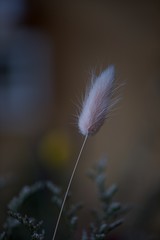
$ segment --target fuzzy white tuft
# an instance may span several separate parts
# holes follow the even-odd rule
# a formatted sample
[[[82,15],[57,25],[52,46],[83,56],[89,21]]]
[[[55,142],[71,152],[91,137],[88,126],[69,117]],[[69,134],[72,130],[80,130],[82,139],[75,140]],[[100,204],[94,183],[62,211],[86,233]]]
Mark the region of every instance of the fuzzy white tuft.
[[[82,110],[79,117],[78,125],[81,133],[86,136],[87,135],[92,135],[96,133],[100,128],[103,124],[106,118],[110,108],[111,97],[113,89],[113,84],[115,76],[115,70],[113,65],[111,65],[105,70],[95,79],[86,95],[86,96],[83,103]]]

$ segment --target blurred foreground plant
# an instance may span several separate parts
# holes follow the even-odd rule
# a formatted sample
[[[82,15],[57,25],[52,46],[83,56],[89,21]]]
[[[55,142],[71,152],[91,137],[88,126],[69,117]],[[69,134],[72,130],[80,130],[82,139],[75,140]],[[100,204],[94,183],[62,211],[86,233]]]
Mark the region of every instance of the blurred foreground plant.
[[[50,181],[43,181],[35,183],[31,186],[25,186],[21,191],[18,196],[13,198],[8,205],[8,216],[3,226],[4,230],[0,236],[0,240],[21,239],[43,240],[43,239],[47,238],[43,224],[44,222],[38,219],[37,216],[32,217],[25,214],[22,214],[23,210],[23,205],[26,200],[27,202],[29,198],[34,198],[34,196],[38,191],[43,192],[46,190],[52,194],[50,199],[57,209],[60,209],[63,195],[61,190]],[[100,240],[106,239],[109,233],[123,223],[122,213],[123,215],[127,208],[118,203],[113,200],[114,196],[118,189],[116,185],[113,185],[107,188],[106,185],[106,161],[102,159],[95,167],[90,170],[88,174],[91,179],[96,183],[98,190],[98,197],[101,203],[102,208],[99,212],[95,209],[91,211],[92,217],[92,222],[86,228],[82,230],[82,233],[80,237],[81,240]],[[65,239],[75,239],[75,234],[77,229],[78,217],[78,212],[82,207],[81,203],[72,204],[70,194],[67,199],[67,203],[62,216],[64,222],[67,227],[65,235]],[[29,235],[24,234],[23,238],[19,238],[18,236],[14,236],[14,229],[18,227],[22,227],[28,231]],[[41,207],[45,209],[45,205]]]

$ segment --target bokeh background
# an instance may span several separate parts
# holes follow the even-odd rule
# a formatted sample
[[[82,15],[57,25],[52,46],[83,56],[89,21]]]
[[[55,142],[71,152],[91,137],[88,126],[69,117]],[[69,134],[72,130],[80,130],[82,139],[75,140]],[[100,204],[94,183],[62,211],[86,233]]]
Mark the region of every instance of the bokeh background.
[[[49,179],[65,188],[83,139],[78,130],[76,121],[77,107],[93,70],[98,73],[110,64],[114,64],[116,68],[116,78],[117,84],[125,83],[121,93],[122,99],[113,114],[96,136],[90,138],[83,154],[72,188],[74,199],[84,201],[87,209],[97,206],[96,190],[86,176],[87,169],[91,167],[95,162],[104,157],[108,158],[107,180],[108,184],[116,182],[119,186],[118,200],[125,203],[132,203],[134,207],[124,226],[117,232],[117,236],[127,235],[130,231],[141,235],[146,234],[160,236],[160,106],[160,7],[159,1],[128,1],[80,0],[75,1],[33,0],[0,0],[0,174],[1,178],[0,201],[0,224],[4,222],[6,215],[6,205],[13,196],[18,193],[22,186],[36,181]],[[87,210],[83,210],[81,218],[82,225],[88,222]],[[136,234],[134,239],[140,239]]]

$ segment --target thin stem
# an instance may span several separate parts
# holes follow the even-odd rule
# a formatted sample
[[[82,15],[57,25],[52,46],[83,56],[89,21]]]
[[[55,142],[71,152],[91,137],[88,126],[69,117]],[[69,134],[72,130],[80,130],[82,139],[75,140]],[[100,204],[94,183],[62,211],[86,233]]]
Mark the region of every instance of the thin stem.
[[[80,158],[86,143],[88,136],[89,135],[86,135],[81,148],[76,161],[75,165],[70,178],[67,189],[65,193],[63,201],[61,207],[57,221],[54,232],[52,240],[55,240],[56,235],[59,224],[63,210],[66,200],[71,184],[77,168]]]

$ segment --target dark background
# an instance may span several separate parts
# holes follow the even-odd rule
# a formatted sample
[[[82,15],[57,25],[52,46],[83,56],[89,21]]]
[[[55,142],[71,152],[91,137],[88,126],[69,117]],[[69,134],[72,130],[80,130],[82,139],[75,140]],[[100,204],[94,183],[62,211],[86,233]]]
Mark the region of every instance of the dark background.
[[[119,186],[118,200],[127,203],[132,203],[135,207],[124,227],[124,231],[134,225],[138,225],[152,234],[160,235],[160,110],[160,73],[159,69],[160,63],[160,14],[159,1],[105,1],[99,0],[55,1],[51,0],[41,1],[5,0],[9,4],[2,10],[5,4],[4,0],[0,1],[0,154],[0,177],[7,179],[6,185],[1,190],[0,197],[1,207],[0,222],[4,221],[6,214],[6,205],[13,195],[17,194],[24,184],[30,184],[38,180],[50,179],[59,185],[66,186],[74,163],[83,139],[80,135],[74,115],[78,112],[76,106],[84,93],[87,82],[90,78],[92,70],[98,73],[110,64],[114,64],[116,69],[116,76],[117,84],[126,83],[121,92],[122,99],[113,114],[96,136],[90,138],[86,147],[76,176],[72,188],[75,199],[84,201],[89,209],[93,206],[97,206],[96,193],[94,188],[85,176],[86,170],[105,155],[108,160],[108,183],[116,182]],[[82,221],[85,222],[87,212],[82,213]],[[19,10],[14,6],[22,6]],[[142,219],[139,224],[137,219]]]

